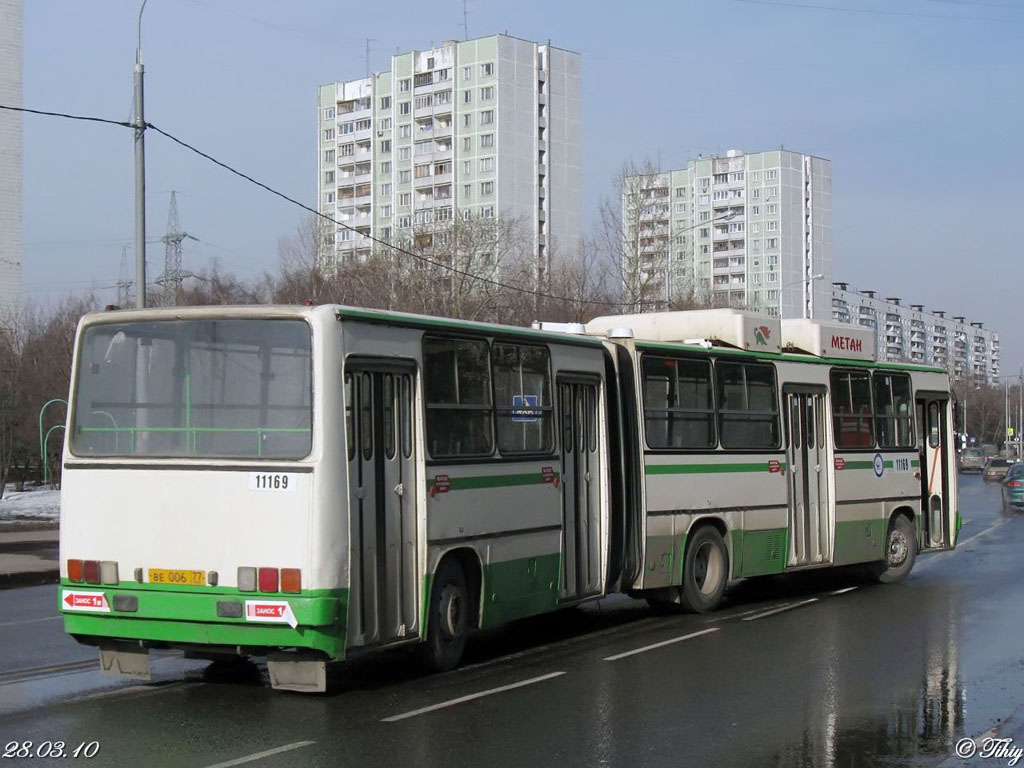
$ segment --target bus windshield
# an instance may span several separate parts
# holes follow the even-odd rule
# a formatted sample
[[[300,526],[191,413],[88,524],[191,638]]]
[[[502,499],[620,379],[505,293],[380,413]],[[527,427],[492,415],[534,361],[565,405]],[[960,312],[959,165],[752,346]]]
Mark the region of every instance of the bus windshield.
[[[71,430],[71,450],[75,455],[171,457],[303,458],[311,449],[311,328],[303,320],[277,319],[202,319],[113,323],[90,326],[84,331],[78,358]]]

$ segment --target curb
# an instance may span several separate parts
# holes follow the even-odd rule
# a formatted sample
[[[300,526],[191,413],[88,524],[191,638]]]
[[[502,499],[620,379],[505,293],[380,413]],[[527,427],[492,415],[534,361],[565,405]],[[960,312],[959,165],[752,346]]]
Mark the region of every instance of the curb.
[[[36,571],[12,572],[6,572],[0,573],[0,590],[26,586],[56,583],[59,581],[59,569],[55,568],[50,570]]]

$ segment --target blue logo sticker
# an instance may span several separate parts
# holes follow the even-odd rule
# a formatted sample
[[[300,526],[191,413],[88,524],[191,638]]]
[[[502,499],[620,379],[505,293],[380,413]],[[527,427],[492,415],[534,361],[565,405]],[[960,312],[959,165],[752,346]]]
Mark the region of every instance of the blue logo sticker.
[[[876,477],[881,478],[884,472],[884,459],[880,453],[876,453],[873,460],[873,469]]]

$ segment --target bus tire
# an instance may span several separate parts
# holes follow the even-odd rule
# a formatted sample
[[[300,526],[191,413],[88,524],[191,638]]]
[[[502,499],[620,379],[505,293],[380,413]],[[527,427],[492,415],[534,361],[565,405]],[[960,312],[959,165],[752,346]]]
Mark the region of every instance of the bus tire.
[[[430,672],[450,671],[459,665],[465,645],[471,611],[466,579],[461,565],[455,557],[447,557],[434,576],[427,620],[427,637],[419,648],[420,664]]]
[[[886,538],[885,559],[869,566],[869,574],[878,583],[895,583],[906,577],[913,567],[917,552],[917,543],[913,526],[905,515],[897,514],[890,522]]]
[[[724,594],[728,579],[728,553],[721,535],[717,529],[711,526],[705,526],[698,529],[687,544],[683,570],[681,596],[683,608],[689,612],[702,613],[713,611],[719,604]]]

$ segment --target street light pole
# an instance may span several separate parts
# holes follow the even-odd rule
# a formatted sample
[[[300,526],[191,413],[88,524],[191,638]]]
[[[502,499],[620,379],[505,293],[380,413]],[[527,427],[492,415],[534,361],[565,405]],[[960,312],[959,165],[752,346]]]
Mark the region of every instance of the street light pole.
[[[780,287],[779,292],[779,316],[782,317],[782,300],[783,292],[788,288],[801,283],[802,292],[803,296],[801,318],[807,318],[806,307],[807,306],[806,297],[807,286],[813,282],[824,278],[824,273],[816,274],[802,277],[798,280],[788,282]]]
[[[134,121],[135,189],[135,246],[136,268],[136,308],[146,308],[146,274],[145,251],[146,236],[145,179],[145,160],[144,133],[146,127],[144,117],[144,71],[141,48],[141,26],[142,16],[147,0],[143,0],[138,14],[136,59],[134,66]]]

